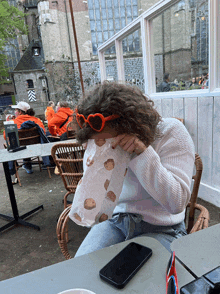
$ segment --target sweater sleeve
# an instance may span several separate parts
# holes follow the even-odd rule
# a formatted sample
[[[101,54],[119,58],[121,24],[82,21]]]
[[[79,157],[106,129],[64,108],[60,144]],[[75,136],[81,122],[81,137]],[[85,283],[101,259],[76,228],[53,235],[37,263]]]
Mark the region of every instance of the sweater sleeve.
[[[175,127],[162,137],[161,141],[158,145],[157,152],[151,145],[142,153],[130,162],[129,166],[135,174],[144,189],[159,203],[169,212],[173,214],[178,214],[184,210],[190,198],[190,187],[193,171],[195,154],[193,142],[190,136],[183,125],[178,128]]]

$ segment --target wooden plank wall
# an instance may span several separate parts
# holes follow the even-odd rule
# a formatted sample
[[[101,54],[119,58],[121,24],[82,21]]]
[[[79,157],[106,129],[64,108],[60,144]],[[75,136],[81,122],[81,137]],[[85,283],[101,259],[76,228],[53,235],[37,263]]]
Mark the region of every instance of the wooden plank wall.
[[[201,195],[202,198],[220,207],[220,97],[196,97],[194,98],[155,98],[154,100],[155,106],[162,117],[178,117],[184,119],[184,123],[192,138],[195,145],[195,149],[202,158],[203,164],[202,184],[206,189],[199,189],[206,194],[208,190],[209,195]]]

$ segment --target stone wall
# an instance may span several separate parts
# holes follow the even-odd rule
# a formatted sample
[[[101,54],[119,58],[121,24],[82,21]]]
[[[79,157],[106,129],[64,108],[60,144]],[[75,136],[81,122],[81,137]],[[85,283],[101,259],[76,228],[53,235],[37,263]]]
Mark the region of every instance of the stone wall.
[[[72,21],[68,1],[53,1],[39,1],[38,5],[39,21],[43,45],[45,58],[45,62],[56,61],[63,61],[64,58],[66,62],[67,61],[77,61],[77,57],[76,53]],[[92,49],[91,44],[91,37],[89,21],[88,15],[88,11],[84,3],[80,5],[76,3],[78,1],[74,1],[74,16],[79,52],[81,60],[90,60],[91,56]]]
[[[27,82],[29,79],[33,80],[34,88],[36,96],[36,101],[41,102],[46,102],[47,100],[46,94],[44,90],[43,89],[42,81],[40,78],[44,73],[44,71],[37,70],[30,73],[31,72],[22,72],[14,73],[14,79],[16,87],[16,101],[25,101],[29,103],[28,95],[28,91]]]

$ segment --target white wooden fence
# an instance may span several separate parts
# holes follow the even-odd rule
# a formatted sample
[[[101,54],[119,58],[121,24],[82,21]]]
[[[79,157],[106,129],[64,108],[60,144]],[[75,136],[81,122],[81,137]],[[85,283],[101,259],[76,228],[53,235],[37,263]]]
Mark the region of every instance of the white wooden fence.
[[[154,98],[153,100],[158,111],[164,118],[169,117],[176,117],[183,118],[185,126],[191,135],[195,145],[195,150],[200,156],[203,162],[203,173],[199,193],[199,197],[220,207],[220,97],[198,97],[192,98],[188,97],[186,98]]]

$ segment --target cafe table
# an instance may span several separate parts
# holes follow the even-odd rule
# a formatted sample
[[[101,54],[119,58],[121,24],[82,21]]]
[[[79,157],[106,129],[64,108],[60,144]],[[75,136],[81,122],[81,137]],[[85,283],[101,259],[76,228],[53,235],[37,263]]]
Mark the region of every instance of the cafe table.
[[[215,225],[199,231],[192,234],[187,235],[173,241],[171,245],[171,250],[175,251],[176,256],[183,264],[187,269],[193,273],[195,277],[200,277],[210,271],[219,266],[220,266],[220,223]]]
[[[67,289],[80,288],[87,289],[97,294],[114,294],[118,293],[135,294],[166,294],[166,268],[171,255],[169,251],[156,240],[150,237],[142,236],[96,251],[92,253],[68,260],[22,275],[6,280],[0,282],[0,293],[5,294],[56,294]],[[126,245],[132,241],[146,246],[151,248],[153,252],[151,257],[136,274],[123,289],[117,289],[101,280],[99,276],[99,270],[124,248]],[[176,262],[176,268],[180,287],[194,280],[193,276],[178,262]]]
[[[0,149],[0,163],[3,163],[3,166],[7,185],[12,209],[13,217],[8,215],[0,214],[0,217],[10,222],[0,228],[0,233],[7,229],[17,224],[22,225],[27,227],[31,227],[35,229],[40,230],[39,226],[32,224],[24,220],[25,219],[33,214],[38,210],[43,209],[43,205],[41,205],[24,214],[20,216],[18,210],[16,199],[12,182],[9,170],[8,161],[12,161],[21,159],[34,157],[39,156],[46,156],[51,155],[51,149],[53,145],[58,142],[53,142],[45,144],[38,144],[28,145],[25,149],[15,152],[10,152],[6,149]],[[76,142],[76,140],[68,140],[68,142]]]

